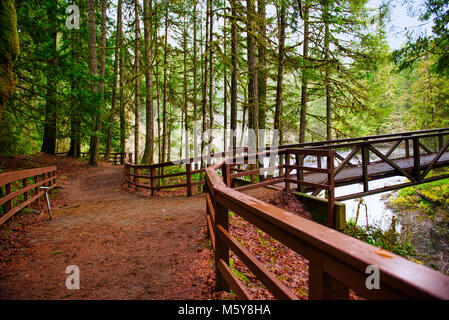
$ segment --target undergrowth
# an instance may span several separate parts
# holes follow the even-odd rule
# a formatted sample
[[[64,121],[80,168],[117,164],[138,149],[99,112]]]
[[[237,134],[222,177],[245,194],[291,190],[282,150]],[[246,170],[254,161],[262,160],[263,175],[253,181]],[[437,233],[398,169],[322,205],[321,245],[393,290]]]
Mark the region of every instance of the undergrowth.
[[[345,234],[375,246],[389,251],[409,259],[417,261],[411,258],[417,254],[414,248],[409,242],[402,238],[401,234],[396,231],[397,218],[393,216],[389,229],[384,232],[380,227],[373,225],[362,226],[357,226],[357,221],[352,219],[346,222],[346,226],[344,230]]]

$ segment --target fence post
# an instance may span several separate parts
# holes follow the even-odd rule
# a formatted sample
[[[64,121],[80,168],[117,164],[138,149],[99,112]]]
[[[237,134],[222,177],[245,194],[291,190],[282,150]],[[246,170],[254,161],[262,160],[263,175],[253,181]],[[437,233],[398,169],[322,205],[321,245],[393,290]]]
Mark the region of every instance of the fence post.
[[[131,188],[132,184],[131,183],[131,179],[132,181],[130,171],[131,169],[129,164],[125,163],[125,174],[128,184],[128,188]]]
[[[329,190],[328,191],[328,223],[330,228],[336,229],[335,208],[335,204],[334,181],[334,152],[330,151],[327,158],[328,181]]]
[[[296,153],[295,156],[295,164],[298,166],[304,166],[304,156]],[[302,169],[301,170],[297,168],[297,180],[299,181],[303,181],[304,179],[304,173]],[[297,186],[297,190],[300,192],[304,193],[304,185],[298,183]]]
[[[290,167],[288,167],[290,164],[290,155],[288,149],[285,154],[285,165],[287,166],[285,172],[285,178],[288,179],[290,178]],[[290,182],[286,180],[285,181],[285,190],[287,193],[290,192]]]
[[[135,191],[138,191],[139,178],[135,176],[139,175],[139,170],[137,166],[135,166],[134,169],[134,179]]]
[[[128,157],[129,161],[127,162],[132,163],[133,163],[133,154],[132,153],[128,153]]]
[[[418,182],[420,179],[420,153],[419,138],[413,138],[412,142],[413,146],[413,164],[414,162],[413,169],[413,175],[416,179]]]
[[[363,144],[362,147],[362,161],[363,181],[363,188],[364,192],[367,192],[369,190],[368,177],[368,171],[369,157],[369,153],[368,146],[365,144]]]
[[[156,175],[156,169],[154,167],[150,167],[150,178],[151,196],[154,196],[155,190],[155,181],[153,177]]]
[[[404,140],[405,144],[405,155],[407,158],[410,157],[409,139],[406,139]]]
[[[255,180],[254,174],[252,173],[251,172],[250,177],[251,184],[254,184]],[[255,167],[255,165],[251,163],[249,165],[250,170],[253,170]]]
[[[12,208],[12,200],[9,200],[5,203],[4,207],[6,212],[9,212]],[[9,195],[11,192],[11,183],[9,183],[5,185],[5,196]]]
[[[224,162],[222,166],[222,171],[223,181],[227,187],[231,187],[230,166],[231,165],[225,162]]]
[[[190,162],[186,164],[186,181],[187,195],[188,197],[192,196],[192,189],[191,185],[192,183],[191,168],[192,166]]]
[[[215,262],[216,284],[216,291],[229,291],[229,286],[227,282],[223,276],[220,272],[218,268],[219,261],[222,260],[227,265],[229,265],[229,248],[219,235],[220,234],[218,230],[217,225],[221,225],[225,230],[228,230],[228,209],[221,204],[215,199],[211,198],[213,199],[212,203],[216,202],[215,213],[215,222],[214,229],[215,239]],[[208,194],[212,197],[212,193]]]
[[[349,288],[344,285],[329,275],[324,271],[324,266],[325,260],[323,254],[319,253],[315,253],[309,261],[309,300],[328,300],[332,299],[339,300],[348,300],[349,296]]]
[[[39,177],[40,176],[36,175],[32,178],[34,178],[34,184],[37,184],[39,181]],[[38,187],[35,187],[34,190],[34,195],[36,195],[40,192],[39,191]],[[38,204],[40,204],[40,196],[37,200]]]
[[[28,178],[24,178],[22,181],[22,187],[25,188],[28,186]],[[28,191],[27,191],[25,192],[24,192],[23,196],[23,200],[24,202],[28,201]],[[30,206],[28,205],[24,208],[29,208]]]

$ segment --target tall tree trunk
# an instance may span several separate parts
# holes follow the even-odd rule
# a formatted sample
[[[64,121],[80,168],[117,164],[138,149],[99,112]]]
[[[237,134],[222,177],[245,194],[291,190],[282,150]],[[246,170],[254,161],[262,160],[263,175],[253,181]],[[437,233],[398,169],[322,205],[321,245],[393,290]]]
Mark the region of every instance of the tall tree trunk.
[[[227,147],[227,140],[228,118],[228,106],[227,102],[228,98],[227,81],[227,62],[225,62],[224,65],[224,77],[223,81],[224,97],[224,139],[223,151],[226,151]],[[226,1],[224,1],[224,24],[223,31],[224,29],[223,39],[224,37],[223,44],[223,49],[225,59],[227,56],[227,17]]]
[[[167,131],[167,65],[168,31],[168,23],[169,25],[168,16],[168,4],[166,1],[165,16],[165,28],[164,51],[164,73],[163,96],[163,119],[162,128],[163,132],[162,155],[162,162],[166,161],[165,160],[166,149]],[[170,147],[168,145],[168,150]]]
[[[209,26],[210,29],[209,34],[210,39],[209,40],[209,127],[210,131],[209,140],[209,154],[213,152],[212,148],[213,144],[213,138],[214,134],[213,130],[214,126],[214,110],[213,87],[213,44],[213,5],[213,1],[209,0],[210,4],[209,5],[210,9],[209,10],[209,17],[210,21]]]
[[[308,91],[308,73],[306,68],[303,68],[302,73],[301,99],[300,122],[299,143],[304,143],[307,125],[307,113]],[[304,33],[303,50],[303,58],[306,65],[308,64],[309,42],[309,1],[305,1],[303,17],[304,21],[304,28],[303,35]]]
[[[184,133],[185,137],[184,141],[185,147],[185,154],[186,158],[190,157],[189,147],[188,134],[189,126],[188,107],[187,76],[187,35],[187,24],[186,19],[184,19],[183,42],[183,59],[184,69],[183,71],[184,75],[183,82],[183,99],[184,123]],[[182,140],[181,141],[181,147],[182,145]],[[181,128],[183,127],[181,123]],[[182,152],[182,147],[181,150]],[[181,138],[182,139],[182,135]]]
[[[197,92],[197,70],[198,66],[197,61],[197,0],[194,0],[193,17],[193,26],[194,30],[193,39],[193,51],[194,49],[193,56],[193,108],[194,116],[193,114],[194,122],[193,134],[194,154],[194,158],[198,157],[198,138],[197,129],[198,131],[197,124],[198,119]]]
[[[135,9],[134,7],[135,15],[135,76],[135,133],[135,160],[136,165],[139,161],[139,146],[140,124],[140,76],[139,78],[140,70],[140,62],[139,57],[140,53],[139,42],[140,35],[139,14],[139,1],[135,0]]]
[[[56,75],[57,43],[57,32],[54,25],[50,25],[49,28],[49,36],[50,40],[48,43],[48,49],[51,53],[51,58],[47,64],[45,70],[46,79],[47,83],[46,88],[46,101],[44,125],[43,142],[41,149],[41,151],[49,154],[56,154],[56,128],[57,124],[56,107],[56,92],[57,88],[56,81]],[[56,13],[55,5],[48,4],[47,13],[49,18],[55,15]]]
[[[159,67],[160,57],[159,53],[158,30],[159,26],[158,24],[158,20],[156,17],[155,34],[155,39],[156,73],[156,93],[157,111],[158,139],[158,163],[162,162],[162,135],[160,113],[160,96],[159,73]],[[157,10],[160,6],[156,6]]]
[[[253,129],[256,133],[253,147],[258,148],[258,97],[257,58],[257,45],[255,37],[255,29],[254,25],[256,16],[255,9],[255,0],[247,0],[247,39],[248,73],[248,128]]]
[[[93,77],[98,76],[97,65],[96,37],[95,10],[95,0],[88,0],[88,10],[89,32],[89,53],[90,61],[89,59],[90,70]],[[98,132],[96,131],[99,120],[99,116],[95,116],[93,120],[94,133],[91,137],[91,146],[89,164],[96,166],[98,161]],[[98,93],[98,84],[93,80],[92,89],[93,96],[96,96]],[[97,113],[99,113],[99,104],[96,102]]]
[[[153,60],[152,47],[152,0],[144,0],[144,19],[145,54],[146,70],[145,74],[146,80],[146,136],[145,149],[142,161],[144,163],[153,163],[154,145],[154,125],[153,102],[153,75],[152,58]]]
[[[112,91],[112,98],[108,129],[106,147],[106,153],[105,158],[108,160],[111,152],[112,132],[112,129],[114,121],[117,101],[117,90],[118,78],[119,56],[119,52],[122,41],[121,42],[122,36],[122,0],[118,0],[117,11],[117,22],[116,37],[114,57],[114,77]]]
[[[81,141],[81,114],[80,105],[77,101],[77,97],[76,92],[77,92],[75,78],[73,74],[70,77],[70,88],[71,110],[71,124],[70,143],[70,147],[67,155],[73,157],[80,157]],[[78,63],[79,55],[79,51],[76,49],[79,44],[79,38],[75,36],[78,34],[75,30],[71,30],[71,63],[75,64]],[[71,2],[74,4],[74,1]]]
[[[266,46],[267,48],[266,39],[266,0],[258,0],[258,25],[259,29],[258,54],[258,102],[259,115],[258,117],[259,123],[259,129],[266,129],[265,117],[266,119],[266,111],[267,69],[267,64],[266,57],[267,53]],[[264,144],[264,142],[262,141],[259,143]]]
[[[232,139],[230,139],[231,147],[235,148],[237,144],[237,138],[236,134],[237,126],[237,101],[238,69],[238,61],[237,42],[238,44],[237,23],[236,21],[237,17],[237,5],[236,0],[230,0],[231,8],[231,17],[232,15],[231,24],[231,64],[232,68],[231,75],[231,106],[230,104],[231,112],[230,126],[232,133]]]
[[[329,4],[328,0],[324,0],[324,11],[323,9],[325,27],[324,42],[325,59],[326,63],[325,74],[325,80],[326,102],[326,136],[327,140],[331,140],[332,138],[331,130],[332,126],[331,112],[331,95],[330,76],[330,72],[329,68],[330,64],[329,57],[330,59],[329,43],[330,39],[329,26]]]
[[[105,108],[105,98],[104,100],[105,92],[105,69],[106,47],[106,37],[107,29],[106,31],[107,11],[107,0],[102,0],[102,12],[101,35],[101,39],[100,62],[100,82],[99,86],[100,92],[100,112],[98,115],[96,123],[96,131],[99,135],[101,132],[101,113]],[[96,141],[97,145],[96,148],[98,153],[99,150],[100,137],[98,136]],[[109,161],[109,158],[105,158],[106,161]]]
[[[204,61],[204,68],[203,77],[202,82],[203,80],[202,95],[202,127],[203,137],[207,129],[207,96],[208,74],[208,68],[209,46],[209,24],[210,4],[209,0],[207,0],[206,19],[206,33],[205,38]],[[204,155],[204,150],[206,143],[205,139],[203,138],[201,144],[201,154]]]
[[[274,121],[274,129],[278,131],[278,141],[279,145],[282,145],[282,128],[281,124],[282,110],[283,96],[282,98],[283,88],[283,70],[284,66],[285,34],[286,23],[285,20],[285,4],[281,3],[280,5],[279,20],[278,24],[279,36],[278,63],[277,80],[276,99]]]
[[[120,67],[119,90],[119,95],[120,107],[119,105],[120,113],[120,152],[126,152],[126,119],[125,115],[126,107],[124,93],[125,78],[124,61],[125,50],[122,46],[123,42],[123,39],[121,39],[120,55],[119,60]]]

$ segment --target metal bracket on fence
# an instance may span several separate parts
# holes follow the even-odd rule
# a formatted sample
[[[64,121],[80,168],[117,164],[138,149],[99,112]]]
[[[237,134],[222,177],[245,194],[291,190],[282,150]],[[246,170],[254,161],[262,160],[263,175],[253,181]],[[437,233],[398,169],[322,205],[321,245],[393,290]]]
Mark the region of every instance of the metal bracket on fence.
[[[44,192],[47,205],[48,208],[48,212],[50,221],[52,221],[51,207],[49,198],[48,193],[49,190],[53,189],[56,185],[56,184],[51,187],[39,187],[40,190],[41,188]]]

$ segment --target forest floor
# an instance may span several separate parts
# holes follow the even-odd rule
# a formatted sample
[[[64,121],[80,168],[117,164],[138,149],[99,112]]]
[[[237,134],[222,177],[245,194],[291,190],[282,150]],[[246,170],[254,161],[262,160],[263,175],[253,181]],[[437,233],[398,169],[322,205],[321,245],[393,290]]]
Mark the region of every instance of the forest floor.
[[[208,299],[219,298],[214,291],[213,257],[207,241],[203,196],[199,195],[188,198],[184,196],[145,197],[137,193],[127,191],[123,184],[123,167],[101,163],[99,168],[90,168],[78,160],[69,159],[62,161],[55,157],[46,162],[41,158],[39,165],[57,164],[59,192],[52,197],[53,221],[49,220],[42,200],[41,207],[42,215],[31,214],[19,214],[3,228],[0,246],[0,299]],[[70,265],[76,265],[80,271],[80,290],[70,290],[66,289],[66,268]],[[10,169],[6,160],[2,158],[4,167]],[[22,161],[20,168],[28,168]],[[17,164],[21,161],[10,161]]]
[[[215,283],[213,254],[207,234],[204,196],[187,197],[181,192],[152,197],[128,189],[124,183],[122,166],[113,166],[101,161],[99,167],[88,167],[85,161],[66,157],[39,154],[0,159],[0,169],[6,171],[53,165],[58,167],[57,192],[51,197],[53,221],[49,221],[44,201],[34,206],[41,214],[19,213],[0,228],[0,299],[232,299],[228,293],[214,291]],[[76,265],[80,271],[80,290],[69,290],[66,286],[66,267]],[[279,192],[265,189],[259,191],[255,190],[250,193],[259,198]]]

